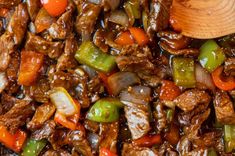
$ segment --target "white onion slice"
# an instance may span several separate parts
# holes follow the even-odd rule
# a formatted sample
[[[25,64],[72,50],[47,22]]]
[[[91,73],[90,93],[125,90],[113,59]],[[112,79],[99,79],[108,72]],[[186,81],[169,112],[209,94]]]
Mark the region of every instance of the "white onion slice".
[[[114,10],[116,11],[112,11],[109,17],[109,21],[113,22],[114,23],[119,24],[125,27],[128,27],[129,23],[129,20],[127,14],[122,10]]]
[[[5,72],[0,72],[0,93],[4,90],[8,83],[8,80],[6,75]]]

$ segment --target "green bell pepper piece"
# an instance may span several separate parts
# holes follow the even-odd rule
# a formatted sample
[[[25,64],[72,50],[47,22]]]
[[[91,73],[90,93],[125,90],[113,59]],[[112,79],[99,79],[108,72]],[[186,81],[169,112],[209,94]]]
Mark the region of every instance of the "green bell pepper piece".
[[[91,108],[88,112],[86,118],[87,116],[87,119],[98,122],[113,122],[118,120],[119,118],[119,109],[124,106],[123,105],[118,99],[112,98],[105,98],[98,100]]]
[[[185,58],[175,57],[177,58],[173,58],[172,63],[173,61],[173,75],[174,81],[176,85],[181,86],[188,88],[191,88],[195,87],[196,81],[195,77],[194,64],[194,60],[190,58]]]
[[[225,53],[224,55],[223,51],[214,40],[209,40],[203,44],[200,49],[200,54],[198,58],[201,65],[210,72],[214,71],[214,70],[224,62],[225,58]]]
[[[38,140],[30,139],[28,140],[27,141],[27,142],[23,149],[23,153],[22,151],[21,156],[35,156],[39,155],[42,150],[46,145],[47,141],[46,143],[46,140]]]
[[[168,123],[172,122],[174,114],[174,110],[170,109],[167,109],[166,112],[166,116]]]
[[[140,8],[139,0],[129,0],[128,2],[131,6],[133,14],[135,18],[135,19],[139,19],[141,17]]]
[[[91,42],[90,41],[86,41],[82,43],[75,55],[75,57],[79,63],[84,64],[96,69],[97,70],[104,72],[110,72],[116,65],[115,61],[115,57],[108,54],[104,53]]]
[[[231,151],[235,150],[235,125],[224,125],[224,135],[225,147],[225,151],[228,152],[233,152]]]
[[[217,156],[217,154],[214,148],[210,148],[208,151],[208,156]]]

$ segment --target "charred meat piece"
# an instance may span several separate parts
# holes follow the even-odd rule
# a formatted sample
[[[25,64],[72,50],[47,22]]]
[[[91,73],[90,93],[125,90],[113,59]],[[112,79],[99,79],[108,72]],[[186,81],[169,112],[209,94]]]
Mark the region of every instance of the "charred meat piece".
[[[72,156],[70,153],[64,150],[56,150],[51,149],[47,150],[44,154],[41,155],[44,156]]]
[[[26,0],[27,7],[28,11],[31,21],[34,21],[37,15],[39,10],[40,10],[40,7],[41,3],[40,5],[40,0]]]
[[[226,75],[231,76],[235,76],[235,58],[228,58],[225,62],[224,71],[226,74]]]
[[[32,130],[40,128],[54,113],[56,108],[55,107],[53,104],[49,103],[46,103],[42,105],[37,108],[35,113],[31,121],[27,124],[27,128]]]
[[[0,3],[0,8],[10,8],[16,6],[21,3],[21,0],[1,0]]]
[[[75,148],[76,151],[81,154],[87,156],[93,156],[91,148],[91,146],[90,146],[88,141],[86,140],[84,132],[80,130],[74,130],[76,131],[71,131],[68,135],[70,144],[72,144]]]
[[[32,138],[34,138],[36,140],[46,139],[48,138],[55,132],[56,124],[53,120],[48,120],[48,121],[44,123],[44,124],[40,129],[33,131],[32,135],[31,133]]]
[[[68,10],[70,11],[65,12],[56,22],[52,24],[48,30],[50,35],[51,35],[53,39],[65,39],[72,31],[73,26],[72,19],[72,10]]]
[[[56,128],[54,131],[52,128],[53,132],[49,137],[48,140],[52,146],[54,150],[59,150],[64,146],[69,144],[68,131],[67,129],[60,128]],[[45,129],[47,132],[46,126]],[[51,125],[46,125],[49,126]]]
[[[65,42],[65,45],[64,52],[58,59],[56,67],[57,71],[59,70],[63,70],[70,69],[76,67],[77,63],[77,62],[74,57],[74,55],[76,51],[78,48],[77,42],[74,36],[72,35],[70,36],[69,36]]]
[[[192,111],[194,108],[201,104],[208,105],[211,99],[209,95],[205,91],[201,91],[196,89],[194,89],[186,91],[175,99],[174,102],[179,108],[186,112]]]
[[[9,95],[4,92],[2,93],[1,94],[1,115],[4,114],[10,110],[15,104],[18,99],[17,99],[14,97]]]
[[[81,34],[82,36],[82,40],[87,40],[89,39],[91,34],[94,30],[94,28],[96,21],[97,20],[101,10],[101,6],[99,5],[94,4],[90,3],[85,3],[82,5],[82,9],[79,16],[77,17],[75,25],[76,27],[77,32]]]
[[[149,148],[143,147],[138,147],[131,145],[133,144],[128,144],[126,142],[123,146],[122,152],[122,156],[156,156],[157,154],[158,153],[153,150]]]
[[[13,107],[6,113],[2,115],[0,115],[0,125],[4,125],[6,127],[12,132],[14,133],[19,127],[25,125],[27,119],[31,117],[32,117],[33,114],[35,110],[34,106],[30,101],[22,100],[17,100]]]
[[[166,114],[163,107],[163,103],[159,101],[155,103],[154,104],[154,110],[153,115],[156,121],[156,125],[158,126],[156,126],[159,132],[163,130],[166,126],[167,123]]]
[[[221,91],[217,91],[215,95],[214,102],[215,111],[216,117],[218,121],[219,122],[225,124],[235,124],[235,113],[233,104],[230,98],[226,92]]]
[[[154,31],[157,32],[162,30],[166,28],[167,28],[169,19],[170,17],[169,12],[170,14],[170,9],[172,2],[172,0],[153,0],[151,4],[150,5],[149,21],[148,29],[147,31],[148,35],[152,37],[154,33]]]
[[[62,42],[51,42],[47,41],[39,36],[37,36],[31,33],[28,33],[27,39],[26,42],[25,49],[31,51],[36,51],[44,54],[49,56],[51,58],[57,58],[61,55],[63,51],[64,45]]]
[[[108,149],[114,153],[117,153],[116,145],[117,141],[119,125],[118,122],[113,122],[115,123],[104,123],[100,125],[100,132],[101,140],[99,144],[100,149],[101,148],[105,148]]]

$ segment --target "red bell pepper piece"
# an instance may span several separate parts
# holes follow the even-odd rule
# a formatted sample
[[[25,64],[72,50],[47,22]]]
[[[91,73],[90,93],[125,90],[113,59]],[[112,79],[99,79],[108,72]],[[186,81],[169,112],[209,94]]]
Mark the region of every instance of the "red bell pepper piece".
[[[163,79],[162,84],[160,91],[160,97],[158,97],[162,100],[167,100],[171,101],[175,99],[176,97],[180,95],[181,91],[178,86],[175,85],[174,82],[166,80],[164,80]]]
[[[114,153],[109,150],[110,149],[105,148],[101,148],[99,154],[99,156],[116,156],[118,155]]]
[[[154,144],[158,144],[161,143],[161,138],[160,134],[157,134],[153,135],[147,135],[140,138],[132,141],[132,144],[137,146],[144,147],[150,147],[154,145]]]

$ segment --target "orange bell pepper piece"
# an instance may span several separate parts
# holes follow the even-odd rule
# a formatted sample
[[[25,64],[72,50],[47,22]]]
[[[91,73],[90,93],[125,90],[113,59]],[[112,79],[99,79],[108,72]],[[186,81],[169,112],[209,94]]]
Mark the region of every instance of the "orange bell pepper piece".
[[[125,31],[120,33],[119,33],[117,38],[115,39],[115,43],[119,44],[120,45],[129,45],[134,44],[134,40],[129,31]]]
[[[132,141],[132,144],[137,146],[144,147],[150,147],[154,145],[154,144],[158,144],[161,143],[161,138],[160,134],[155,134],[157,135],[147,135],[140,138]]]
[[[116,156],[118,155],[114,153],[109,150],[110,149],[105,148],[101,148],[99,152],[99,156]]]
[[[149,41],[149,39],[147,35],[143,29],[135,27],[131,27],[130,29],[129,27],[129,30],[131,34],[135,40],[138,44],[138,45],[142,46],[148,43]]]
[[[28,86],[32,85],[35,82],[38,75],[38,73],[43,64],[44,55],[40,53],[38,53],[31,51],[27,51],[23,50],[21,53],[21,60],[19,73],[18,78],[18,84]]]
[[[216,86],[217,87],[222,90],[228,91],[231,90],[235,89],[235,81],[234,77],[229,77],[225,79],[224,78],[223,80],[221,75],[223,71],[223,67],[221,66],[219,67],[212,72],[212,78]]]
[[[166,80],[163,80],[162,83],[162,85],[160,89],[160,97],[158,97],[162,100],[167,100],[171,101],[175,99],[176,97],[180,95],[181,91],[178,86],[175,85],[174,82]]]

